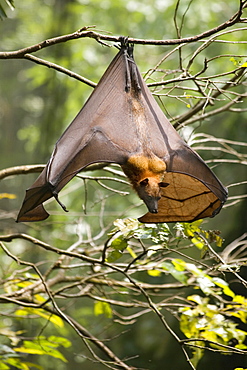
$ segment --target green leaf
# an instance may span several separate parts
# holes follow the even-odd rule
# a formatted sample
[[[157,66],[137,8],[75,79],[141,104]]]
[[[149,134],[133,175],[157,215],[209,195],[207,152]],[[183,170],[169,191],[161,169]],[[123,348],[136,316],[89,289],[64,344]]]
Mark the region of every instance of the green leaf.
[[[103,314],[108,318],[111,318],[112,316],[112,311],[111,307],[107,302],[97,301],[96,301],[94,305],[94,314],[97,316]]]
[[[57,358],[63,361],[63,362],[67,362],[67,361],[61,352],[60,352],[56,349],[61,343],[61,341],[59,340],[54,336],[51,337],[47,339],[47,338],[41,336],[37,339],[32,341],[23,341],[23,345],[20,347],[13,349],[17,352],[40,355],[48,355],[52,357]],[[49,339],[52,338],[52,341]]]
[[[54,336],[51,336],[48,338],[49,342],[55,343],[58,346],[64,346],[62,347],[67,348],[71,346],[71,343],[67,338]]]
[[[244,323],[246,323],[247,321],[247,299],[244,297],[240,295],[235,295],[233,298],[232,303],[227,304],[227,314],[238,318]]]
[[[113,240],[110,245],[111,248],[113,248],[113,251],[109,252],[107,259],[108,262],[114,262],[123,256],[123,251],[127,248],[128,244],[128,241],[121,235],[117,238],[113,239]]]
[[[196,368],[200,360],[203,356],[204,352],[204,349],[202,348],[197,348],[197,347],[193,350],[192,355],[193,353],[193,357],[189,359],[194,366]],[[202,342],[200,342],[196,343],[196,342],[194,343],[199,345],[199,346],[203,346]]]
[[[177,261],[175,262],[176,266],[168,262],[163,262],[162,265],[161,265],[164,270],[169,272],[174,278],[184,284],[187,284],[187,279],[188,279],[185,271],[182,271],[181,268],[178,263]],[[179,266],[178,270],[177,267],[177,266]]]
[[[5,363],[1,362],[0,365],[0,369],[3,370],[8,370],[11,368]]]
[[[185,262],[183,260],[179,259],[174,259],[173,258],[172,263],[178,272],[179,271],[184,271],[185,269]]]
[[[202,224],[203,220],[198,220],[191,223],[182,223],[184,230],[185,235],[189,237],[194,237],[195,232],[199,232],[198,233],[202,230],[200,230],[200,225]]]
[[[65,326],[64,325],[63,321],[59,316],[48,314],[42,309],[28,307],[26,308],[16,310],[15,314],[18,316],[23,316],[36,315],[41,317],[51,322],[57,326],[61,328]]]
[[[127,240],[125,239],[121,236],[117,238],[116,238],[111,242],[110,246],[116,250],[123,251],[126,249],[127,245]]]
[[[35,354],[42,355],[47,353],[43,350],[39,348],[27,348],[23,346],[24,347],[18,347],[14,349],[17,352],[25,353],[30,354]]]

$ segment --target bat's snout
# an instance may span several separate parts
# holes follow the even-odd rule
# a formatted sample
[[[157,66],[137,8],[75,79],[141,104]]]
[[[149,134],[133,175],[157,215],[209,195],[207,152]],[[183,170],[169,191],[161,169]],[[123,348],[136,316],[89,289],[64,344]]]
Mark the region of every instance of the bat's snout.
[[[150,213],[155,214],[159,213],[158,212],[158,200],[161,198],[157,198],[149,197],[151,198],[147,200],[149,201],[144,201]]]
[[[153,209],[154,208],[150,209],[149,208],[149,212],[155,214],[159,213],[158,212],[158,209],[157,208]]]

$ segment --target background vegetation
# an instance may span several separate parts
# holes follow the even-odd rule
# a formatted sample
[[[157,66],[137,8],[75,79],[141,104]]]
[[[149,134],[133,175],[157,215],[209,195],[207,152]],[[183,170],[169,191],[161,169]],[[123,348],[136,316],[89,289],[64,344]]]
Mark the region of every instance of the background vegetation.
[[[144,0],[140,1],[76,0],[31,1],[0,1],[1,30],[0,75],[0,145],[1,149],[0,194],[1,269],[0,284],[0,369],[68,369],[139,368],[154,369],[228,369],[247,368],[246,352],[247,314],[246,285],[246,138],[246,1],[181,0],[177,1]],[[135,44],[135,59],[150,88],[160,103],[166,115],[193,148],[198,151],[229,190],[229,199],[221,213],[214,219],[188,224],[141,225],[136,220],[146,209],[131,189],[118,166],[109,166],[100,171],[83,172],[62,191],[61,198],[70,212],[66,215],[53,200],[47,204],[51,217],[42,223],[16,224],[15,219],[26,189],[37,176],[41,164],[46,163],[57,139],[79,110],[116,53],[115,46],[120,35],[128,35]],[[58,42],[61,35],[68,35],[65,42]],[[54,40],[48,45],[40,44],[47,39]],[[20,51],[33,45],[41,47]]]

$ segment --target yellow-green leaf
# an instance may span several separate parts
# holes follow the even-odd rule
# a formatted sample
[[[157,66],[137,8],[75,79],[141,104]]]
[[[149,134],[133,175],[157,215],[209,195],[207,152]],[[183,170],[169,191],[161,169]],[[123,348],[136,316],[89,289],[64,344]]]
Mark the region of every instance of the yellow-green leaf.
[[[64,325],[64,324],[61,318],[55,315],[48,314],[42,309],[37,309],[29,307],[25,308],[16,310],[15,314],[18,316],[23,316],[36,315],[41,317],[47,320],[60,327],[63,327]]]
[[[111,318],[112,316],[112,310],[110,304],[106,303],[108,302],[96,301],[94,305],[94,314],[97,316],[103,314],[108,318]]]
[[[202,238],[198,237],[194,237],[192,238],[191,239],[192,243],[199,249],[202,249],[204,247],[204,243]]]
[[[29,369],[28,363],[20,361],[22,360],[18,358],[8,358],[6,361],[6,363],[10,364],[12,366],[16,369],[26,370],[30,370]],[[1,370],[5,368],[3,366],[2,368],[2,363],[1,362],[0,367]]]
[[[131,247],[128,246],[126,249],[130,254],[132,258],[136,258],[138,256],[136,254]]]
[[[191,363],[195,366],[193,367],[197,367],[199,361],[202,357],[204,353],[204,349],[200,348],[195,348],[192,353],[193,353],[193,357],[190,359]],[[194,344],[198,344],[200,346],[204,345],[200,342]]]
[[[148,270],[147,272],[150,276],[157,277],[161,275],[161,271],[153,269],[154,270]]]
[[[225,294],[233,298],[235,297],[235,293],[230,289],[227,282],[219,278],[215,277],[216,278],[212,278],[212,281],[218,286],[222,288],[224,294]]]
[[[0,193],[0,199],[5,199],[3,198],[11,199],[15,199],[16,197],[16,195],[15,194],[5,193]]]
[[[30,354],[35,354],[42,355],[47,353],[44,350],[36,348],[31,348],[21,347],[17,347],[19,348],[15,348],[13,349],[17,352],[20,352]]]
[[[7,364],[1,363],[0,366],[1,366],[0,369],[3,370],[9,370],[10,368]]]

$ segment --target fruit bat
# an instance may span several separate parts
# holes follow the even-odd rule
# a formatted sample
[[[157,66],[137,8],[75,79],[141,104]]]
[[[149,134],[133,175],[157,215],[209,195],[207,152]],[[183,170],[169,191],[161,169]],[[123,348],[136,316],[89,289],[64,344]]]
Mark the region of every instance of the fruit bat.
[[[65,211],[65,206],[58,200],[58,192],[79,172],[90,164],[102,162],[116,163],[120,165],[130,181],[134,189],[147,206],[149,212],[138,220],[147,223],[174,222],[180,221],[189,222],[206,217],[213,217],[219,212],[227,198],[227,191],[210,169],[195,151],[190,148],[182,139],[165,116],[146,85],[135,63],[133,56],[133,45],[129,44],[127,38],[120,37],[121,46],[118,53],[112,61],[93,92],[81,110],[57,142],[53,152],[44,170],[28,190],[16,221],[38,221],[46,219],[49,215],[42,205],[49,198],[54,197]]]

